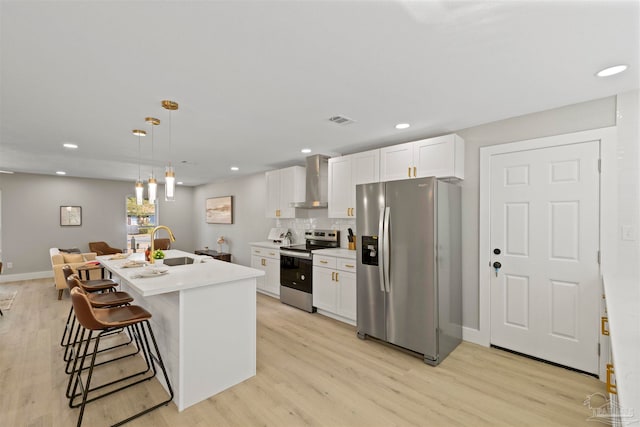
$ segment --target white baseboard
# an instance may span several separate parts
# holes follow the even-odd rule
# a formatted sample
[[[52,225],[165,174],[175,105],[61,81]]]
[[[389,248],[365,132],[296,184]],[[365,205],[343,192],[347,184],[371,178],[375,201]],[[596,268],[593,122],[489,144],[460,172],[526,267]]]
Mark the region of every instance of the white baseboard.
[[[485,336],[480,330],[472,328],[467,327],[463,327],[463,340],[465,341],[474,343],[482,346],[489,347],[490,345]]]
[[[19,281],[49,278],[53,279],[53,272],[50,270],[46,271],[34,272],[27,273],[13,274],[4,274],[0,275],[0,283],[12,282]]]

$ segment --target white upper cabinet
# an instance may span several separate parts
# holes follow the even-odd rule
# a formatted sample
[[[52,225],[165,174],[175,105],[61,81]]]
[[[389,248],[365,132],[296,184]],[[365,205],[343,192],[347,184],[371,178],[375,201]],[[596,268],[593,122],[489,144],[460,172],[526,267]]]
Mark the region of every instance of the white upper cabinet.
[[[295,208],[291,207],[291,203],[304,202],[305,198],[305,176],[306,168],[299,166],[292,167],[271,171],[265,173],[267,190],[266,207],[266,218],[295,218]]]
[[[389,181],[430,176],[441,178],[464,178],[464,140],[456,134],[448,135],[401,144],[380,149],[380,181]]]
[[[359,184],[374,182],[379,182],[379,173],[380,151],[378,149],[329,159],[328,168],[328,177],[329,181],[328,190],[328,217],[333,218],[348,218],[356,216],[355,207],[355,186]]]

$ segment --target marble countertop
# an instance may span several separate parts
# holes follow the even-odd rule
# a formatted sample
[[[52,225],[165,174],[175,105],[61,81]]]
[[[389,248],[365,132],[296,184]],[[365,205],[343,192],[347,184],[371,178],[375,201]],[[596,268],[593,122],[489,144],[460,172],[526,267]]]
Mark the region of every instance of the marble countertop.
[[[605,276],[604,283],[610,334],[610,340],[612,349],[619,408],[626,410],[633,410],[635,414],[640,414],[640,286],[635,280],[613,276],[609,277]]]
[[[265,271],[217,260],[207,256],[200,256],[177,250],[166,250],[164,258],[190,257],[194,259],[194,264],[174,266],[155,266],[167,270],[166,274],[150,277],[140,277],[140,275],[148,266],[133,268],[124,268],[124,264],[130,261],[144,261],[144,253],[131,254],[128,258],[112,260],[110,256],[96,257],[110,272],[124,280],[143,296],[149,296],[206,286],[214,285],[263,276]]]
[[[312,253],[321,255],[338,257],[339,258],[344,258],[352,260],[356,260],[356,250],[351,250],[340,248],[328,248],[326,249],[317,249],[312,251]]]

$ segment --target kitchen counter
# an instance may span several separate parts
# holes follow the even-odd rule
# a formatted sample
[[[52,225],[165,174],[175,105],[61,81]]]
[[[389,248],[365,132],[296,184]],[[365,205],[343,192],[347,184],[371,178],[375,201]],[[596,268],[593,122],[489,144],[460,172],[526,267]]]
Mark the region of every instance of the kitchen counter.
[[[144,253],[137,253],[130,255],[127,259],[109,260],[110,256],[96,257],[109,271],[125,280],[142,296],[149,296],[189,289],[226,283],[239,280],[255,278],[265,275],[262,271],[237,264],[233,264],[226,262],[220,263],[208,256],[203,256],[177,250],[165,250],[165,259],[173,258],[186,257],[195,259],[194,264],[166,267],[169,273],[159,277],[143,278],[137,278],[142,268],[123,268],[124,264],[132,260],[144,261]]]
[[[271,241],[262,241],[260,242],[251,242],[250,241],[249,246],[253,246],[262,247],[270,249],[278,249],[281,247],[286,246],[281,243],[275,243]]]
[[[638,308],[640,304],[640,288],[637,282],[630,279],[613,276],[604,278],[604,283],[608,317],[609,321],[610,337],[618,398],[618,404],[621,410],[633,411],[636,418],[640,412],[640,315]]]
[[[326,249],[321,249],[313,250],[312,253],[317,254],[328,256],[332,256],[340,258],[344,258],[352,260],[356,260],[356,250],[351,250],[340,248],[330,248]]]
[[[169,271],[164,275],[145,278],[138,277],[145,267],[129,268],[121,267],[129,260],[143,260],[144,254],[133,254],[127,259],[111,260],[109,255],[97,258],[112,274],[123,290],[131,294],[135,304],[145,307],[153,316],[150,320],[175,393],[174,399],[179,411],[208,398],[249,378],[256,375],[256,279],[264,275],[262,271],[177,250],[166,250],[166,258],[187,257],[195,259],[194,264],[175,266],[161,266]],[[163,383],[161,374],[157,379]]]

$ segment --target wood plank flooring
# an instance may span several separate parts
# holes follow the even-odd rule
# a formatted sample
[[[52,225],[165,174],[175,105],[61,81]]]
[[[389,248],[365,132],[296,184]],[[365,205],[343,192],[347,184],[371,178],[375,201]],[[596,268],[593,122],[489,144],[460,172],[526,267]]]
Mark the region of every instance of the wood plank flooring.
[[[588,394],[604,391],[604,385],[597,379],[501,351],[463,342],[438,368],[425,365],[421,360],[374,341],[356,339],[355,328],[316,314],[312,315],[284,305],[275,299],[258,295],[257,376],[179,413],[173,403],[131,422],[131,426],[436,426],[587,426],[590,412],[582,403]],[[5,289],[13,287],[19,290],[13,306],[0,321],[0,426],[74,426],[79,410],[69,408],[63,394],[66,383],[59,341],[70,303],[68,292],[59,302],[50,279],[0,284]],[[107,426],[164,397],[164,389],[154,380],[87,405],[83,426]],[[103,367],[106,375],[118,371],[117,366]]]

